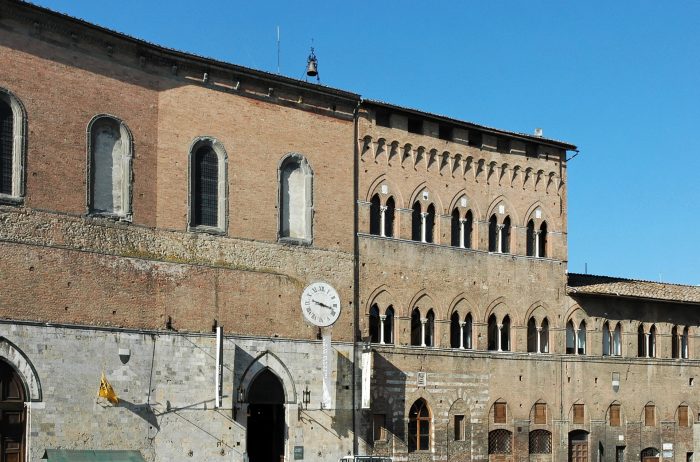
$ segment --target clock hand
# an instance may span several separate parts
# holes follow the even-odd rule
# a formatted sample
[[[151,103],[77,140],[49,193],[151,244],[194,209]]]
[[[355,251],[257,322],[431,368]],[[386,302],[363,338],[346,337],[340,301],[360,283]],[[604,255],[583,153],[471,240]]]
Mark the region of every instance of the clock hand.
[[[316,300],[313,300],[316,304],[328,309],[331,309],[331,307],[323,303]]]

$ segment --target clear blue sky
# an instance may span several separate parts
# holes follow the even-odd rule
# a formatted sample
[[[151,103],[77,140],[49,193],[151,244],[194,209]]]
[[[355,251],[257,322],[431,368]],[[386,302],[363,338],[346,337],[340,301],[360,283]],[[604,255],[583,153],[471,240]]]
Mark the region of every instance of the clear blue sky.
[[[322,83],[373,98],[500,128],[531,133],[535,127],[543,127],[545,136],[577,144],[582,153],[569,163],[569,272],[584,272],[585,262],[590,273],[700,285],[700,32],[700,2],[620,1],[383,1],[267,1],[263,2],[211,1],[176,1],[162,2],[123,0],[111,8],[93,0],[37,0],[36,3],[158,44],[267,71],[277,72],[276,25],[281,27],[281,74],[302,79],[311,40],[316,47]]]

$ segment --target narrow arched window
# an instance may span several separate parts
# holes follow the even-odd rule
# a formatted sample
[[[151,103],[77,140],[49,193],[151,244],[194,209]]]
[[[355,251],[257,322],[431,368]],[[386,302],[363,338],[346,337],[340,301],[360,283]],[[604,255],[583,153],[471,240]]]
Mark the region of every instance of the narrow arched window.
[[[452,213],[451,220],[451,245],[455,247],[464,247],[464,232],[461,220],[460,213],[459,209],[455,208]]]
[[[420,397],[411,407],[409,413],[408,438],[408,451],[410,452],[426,450],[430,450],[431,434],[431,413],[426,401]]]
[[[648,357],[652,358],[656,357],[656,329],[655,325],[652,325],[648,337],[648,345],[647,349],[648,353]]]
[[[510,253],[510,243],[511,223],[511,219],[507,216],[503,221],[501,232],[501,253]]]
[[[585,321],[581,321],[579,325],[578,333],[577,352],[580,355],[586,355],[586,325]]]
[[[392,306],[389,306],[386,310],[386,316],[384,320],[383,330],[384,334],[384,342],[390,344],[394,344],[394,310]]]
[[[25,158],[25,131],[26,119],[24,108],[20,101],[7,90],[0,88],[0,200],[15,203],[21,200],[24,193],[24,182],[25,174],[24,170]]]
[[[379,309],[377,305],[373,304],[370,309],[369,316],[369,323],[370,343],[380,343],[380,328]]]
[[[543,258],[547,257],[547,226],[546,222],[542,222],[540,226],[537,244],[538,249],[538,255],[536,256]]]
[[[501,351],[510,351],[510,337],[511,323],[510,319],[508,315],[506,315],[503,320],[501,330]]]
[[[387,237],[394,237],[394,224],[395,206],[395,202],[393,197],[389,197],[386,202],[386,207],[384,215],[384,235]]]
[[[541,327],[539,334],[540,342],[540,353],[549,353],[549,323],[546,317],[542,322]]]
[[[463,225],[464,233],[464,248],[472,248],[473,219],[473,215],[470,209],[465,216],[465,221]]]
[[[313,173],[305,157],[298,154],[291,154],[284,159],[280,166],[280,237],[296,240],[307,243],[312,242],[312,226],[313,196],[312,192],[313,182]]]
[[[227,203],[226,191],[227,185],[226,175],[227,169],[227,155],[223,147],[217,140],[207,137],[195,139],[190,151],[190,228],[194,230],[225,232]]]
[[[673,326],[671,334],[672,341],[671,350],[671,356],[675,359],[680,358],[680,337],[678,333],[678,326]]]
[[[465,349],[473,349],[472,338],[473,321],[472,316],[470,313],[465,316],[465,324],[463,330],[463,341]]]
[[[647,337],[644,330],[644,326],[640,325],[638,329],[638,357],[643,357],[648,356],[648,350]]]
[[[451,315],[450,322],[450,344],[451,348],[464,348],[463,342],[461,321],[459,313],[456,311]]]
[[[381,205],[379,195],[375,194],[371,199],[370,206],[370,234],[375,235],[380,235],[381,219],[381,213],[380,209]]]
[[[566,325],[566,354],[576,354],[576,336],[573,321],[569,320]]]
[[[489,252],[496,252],[498,248],[498,227],[497,218],[495,214],[490,217],[489,222]]]
[[[604,356],[612,355],[612,337],[608,321],[603,324],[602,337],[602,352]]]
[[[89,125],[89,207],[89,213],[120,217],[127,217],[131,212],[131,170],[132,158],[130,133],[126,126],[115,118],[108,116],[97,116]]]
[[[496,316],[493,314],[488,317],[487,337],[487,348],[491,351],[495,351],[499,349],[499,325],[498,327]]]
[[[613,333],[612,338],[612,354],[617,356],[621,356],[621,326],[619,322],[618,322]]]
[[[422,208],[420,202],[415,202],[413,206],[412,215],[412,240],[417,241],[422,241],[422,232],[423,228],[422,219]]]
[[[538,334],[536,326],[536,321],[534,317],[531,317],[528,322],[527,329],[527,352],[538,352]]]
[[[435,315],[432,309],[427,312],[425,323],[425,346],[429,346],[431,347],[435,346]]]
[[[536,238],[534,226],[534,220],[529,220],[527,224],[526,237],[526,256],[537,256],[535,253],[535,244]]]
[[[433,204],[430,204],[427,209],[427,213],[425,217],[425,224],[424,222],[425,230],[425,237],[424,242],[430,243],[434,243],[435,218],[435,208]]]
[[[422,328],[421,315],[419,309],[415,308],[412,312],[411,317],[411,345],[416,346],[421,346],[423,341],[422,334]]]
[[[681,338],[681,358],[686,359],[690,358],[689,357],[689,331],[688,327],[685,327]]]

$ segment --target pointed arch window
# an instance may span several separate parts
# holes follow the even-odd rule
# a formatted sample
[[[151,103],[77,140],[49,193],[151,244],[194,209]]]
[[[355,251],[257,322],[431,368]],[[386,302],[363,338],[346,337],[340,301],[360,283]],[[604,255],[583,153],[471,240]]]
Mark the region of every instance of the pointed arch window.
[[[429,451],[431,445],[432,421],[431,412],[425,400],[420,397],[411,407],[409,413],[408,436],[408,448],[409,452],[422,451]]]
[[[8,203],[20,203],[24,195],[24,180],[25,174],[24,170],[26,153],[25,152],[25,135],[26,117],[24,107],[20,101],[7,90],[0,88],[0,201]]]
[[[526,256],[537,256],[535,252],[535,242],[537,238],[535,233],[534,220],[529,220],[527,224],[526,237]]]
[[[452,348],[465,349],[471,349],[471,339],[472,321],[471,314],[467,314],[463,321],[460,317],[459,313],[456,310],[452,315],[450,321],[450,344]]]
[[[582,320],[579,325],[577,332],[577,354],[582,355],[586,355],[586,324],[584,320]]]
[[[393,306],[390,305],[386,310],[384,319],[380,319],[383,325],[382,327],[383,337],[380,343],[394,344],[394,311]]]
[[[382,216],[383,220],[383,225],[381,228],[382,232],[382,236],[389,237],[394,237],[394,226],[395,206],[395,202],[393,197],[389,197],[386,202],[384,212]]]
[[[576,333],[574,328],[574,324],[572,320],[569,320],[566,325],[566,354],[576,354]]]
[[[422,206],[420,202],[416,201],[413,206],[412,219],[412,240],[427,243],[434,243],[435,214],[435,207],[432,203],[428,205],[425,212],[422,211]]]
[[[465,323],[463,329],[463,344],[466,349],[473,349],[473,319],[471,313],[468,313],[465,318]]]
[[[189,183],[190,195],[189,223],[191,230],[197,230],[224,233],[226,228],[227,194],[227,155],[223,146],[215,138],[203,137],[195,140],[190,150],[190,179]]]
[[[606,321],[603,326],[603,355],[617,356],[621,356],[621,326],[619,322],[615,325],[615,328],[611,332],[609,323]]]
[[[537,324],[537,320],[532,316],[528,322],[527,336],[528,352],[541,353],[547,353],[549,350],[548,340],[549,342],[549,325],[548,321],[545,317],[539,326]]]
[[[536,256],[543,258],[547,257],[547,226],[546,222],[542,222],[540,226],[538,238],[537,243],[537,249]]]
[[[508,315],[505,315],[501,323],[499,324],[495,315],[493,313],[488,320],[488,349],[492,351],[510,351],[510,319]]]
[[[510,253],[510,244],[511,222],[510,217],[506,216],[500,229],[500,238],[501,248],[500,253]]]
[[[671,354],[672,358],[676,359],[680,358],[680,336],[678,332],[678,326],[674,326],[672,329],[671,336],[672,341],[671,350]]]
[[[489,222],[489,252],[496,252],[498,248],[498,224],[496,215],[495,214],[490,217]]]
[[[681,358],[684,359],[688,359],[689,357],[689,328],[685,327],[682,334],[681,339]]]
[[[416,201],[413,206],[412,211],[412,240],[417,241],[422,241],[423,219],[422,207],[420,202]]]
[[[392,306],[387,307],[386,311],[382,314],[378,304],[373,304],[370,309],[369,316],[369,323],[370,343],[386,344],[393,344],[393,333],[394,311]]]
[[[281,239],[287,239],[309,244],[312,242],[313,207],[313,172],[306,158],[299,154],[294,153],[286,156],[282,161],[280,165],[279,181],[280,224],[279,234]]]
[[[423,343],[423,325],[421,321],[421,315],[420,310],[417,308],[412,311],[411,318],[411,346],[421,346]]]
[[[425,338],[423,346],[428,346],[430,347],[435,346],[435,315],[432,309],[428,311],[425,321],[423,321],[425,326],[424,333]]]
[[[381,217],[380,209],[381,205],[379,194],[375,194],[371,199],[370,204],[370,234],[375,235],[380,235]]]
[[[463,248],[472,248],[473,215],[469,209],[462,218],[459,208],[455,208],[452,213],[451,228],[451,242],[452,246]]]
[[[426,214],[424,218],[424,237],[423,242],[432,243],[434,242],[435,216],[435,206],[431,203],[427,208]]]
[[[373,304],[370,309],[369,316],[369,323],[370,343],[380,343],[380,326],[379,309],[377,305]]]
[[[88,210],[89,214],[128,218],[131,214],[132,142],[130,132],[124,123],[113,117],[105,115],[96,116],[90,123],[88,130],[88,146],[89,162],[88,189],[89,193]]]

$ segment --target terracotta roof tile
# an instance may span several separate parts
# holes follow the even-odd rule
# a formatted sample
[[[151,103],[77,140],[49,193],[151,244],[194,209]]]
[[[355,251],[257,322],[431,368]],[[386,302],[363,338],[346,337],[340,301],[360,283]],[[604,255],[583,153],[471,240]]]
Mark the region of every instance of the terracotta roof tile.
[[[622,278],[616,277],[569,273],[568,277],[567,292],[571,295],[590,295],[611,296],[627,298],[639,298],[681,303],[700,304],[700,286],[692,286]]]

